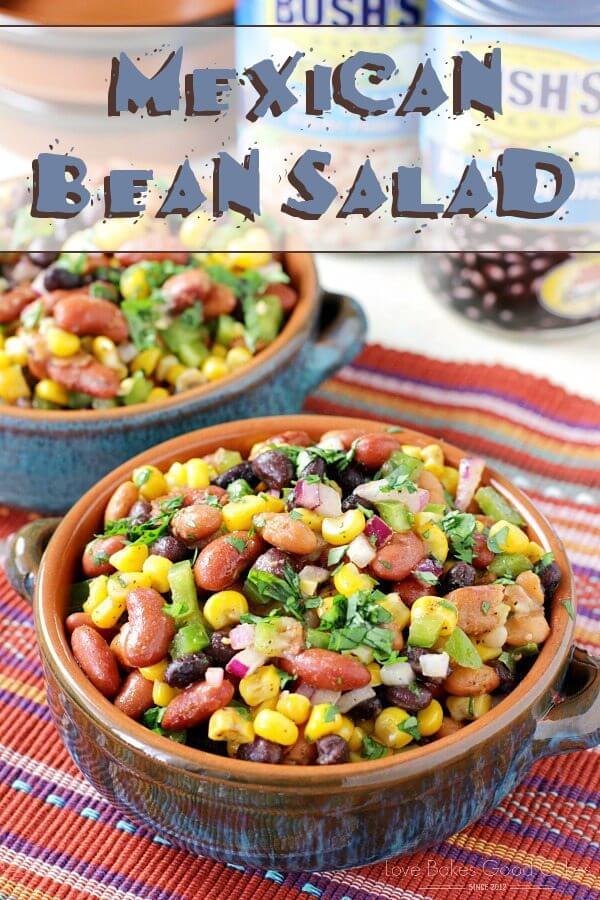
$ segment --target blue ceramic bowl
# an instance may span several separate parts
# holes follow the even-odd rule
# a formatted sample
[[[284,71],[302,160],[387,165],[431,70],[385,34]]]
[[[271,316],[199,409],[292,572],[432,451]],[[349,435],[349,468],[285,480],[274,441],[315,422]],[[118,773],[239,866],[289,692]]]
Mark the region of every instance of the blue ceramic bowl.
[[[307,394],[361,350],[366,328],[365,316],[359,305],[349,298],[320,292],[312,255],[300,253],[288,253],[283,263],[299,295],[299,301],[280,336],[246,367],[214,384],[202,386],[152,405],[140,405],[99,411],[89,410],[48,412],[0,406],[0,502],[44,512],[64,512],[103,475],[125,460],[159,442],[197,428],[241,418],[295,412],[299,410]]]

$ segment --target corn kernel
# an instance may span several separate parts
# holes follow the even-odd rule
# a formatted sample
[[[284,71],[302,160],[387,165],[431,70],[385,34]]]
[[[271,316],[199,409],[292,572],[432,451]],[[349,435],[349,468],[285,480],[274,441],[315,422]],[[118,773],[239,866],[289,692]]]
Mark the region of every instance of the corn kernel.
[[[285,746],[291,746],[297,741],[299,733],[296,724],[290,719],[275,710],[271,710],[263,709],[254,720],[254,729],[256,734],[260,737]]]
[[[236,758],[240,745],[237,741],[231,740],[227,742],[226,746],[227,748],[227,754],[229,758]]]
[[[146,377],[149,377],[154,371],[162,355],[159,347],[151,347],[140,352],[136,355],[131,364],[131,372],[142,371]]]
[[[165,682],[161,681],[154,681],[152,695],[153,702],[156,706],[165,707],[177,696],[181,693],[181,690],[175,687],[172,687]]]
[[[347,563],[342,566],[334,576],[334,584],[337,591],[345,597],[349,597],[353,594],[359,591],[372,590],[375,581],[369,576],[360,572],[354,563]]]
[[[174,462],[165,474],[165,479],[167,484],[170,489],[187,486],[187,471],[184,464],[178,462]]]
[[[179,365],[179,361],[177,357],[171,354],[162,357],[158,363],[154,374],[156,379],[160,381],[166,381],[168,373],[172,367]]]
[[[153,500],[168,493],[168,486],[164,476],[156,466],[146,465],[135,469],[132,475],[132,479],[134,483],[138,488],[142,497],[147,500]]]
[[[256,706],[268,700],[278,696],[280,689],[280,682],[277,670],[272,664],[260,667],[252,674],[241,679],[239,686],[239,691],[244,701],[251,707]]]
[[[457,469],[449,466],[444,466],[441,475],[438,476],[443,486],[451,496],[455,496],[458,484],[459,474]]]
[[[431,556],[443,563],[447,558],[449,550],[449,545],[447,537],[445,533],[439,525],[431,522],[425,529],[421,535]]]
[[[448,696],[445,701],[448,710],[452,719],[459,722],[466,721],[473,721],[479,718],[490,710],[492,705],[492,696],[489,694],[483,694],[476,697],[468,697]]]
[[[178,380],[182,375],[186,373],[187,367],[179,363],[178,363],[171,366],[166,373],[165,380],[174,387]]]
[[[179,230],[179,239],[185,248],[194,251],[200,251],[204,246],[207,237],[212,228],[211,220],[207,214],[201,211],[187,217],[183,222]]]
[[[306,724],[304,733],[307,740],[313,742],[326,735],[336,733],[338,729],[342,726],[342,717],[337,707],[329,703],[322,703],[313,706],[307,723]]]
[[[142,266],[136,265],[132,265],[124,270],[120,279],[120,291],[125,299],[142,299],[148,297],[151,292],[151,286],[147,277],[146,272]]]
[[[348,544],[355,538],[364,531],[366,524],[366,520],[362,511],[358,509],[352,509],[347,511],[338,517],[327,517],[323,519],[322,526],[322,534],[324,539],[330,544],[334,546],[340,546]]]
[[[209,625],[216,630],[239,623],[242,615],[248,612],[248,602],[243,594],[234,590],[224,590],[216,593],[209,597],[204,606],[203,613]]]
[[[216,356],[209,356],[202,366],[202,373],[206,379],[210,382],[218,380],[226,376],[229,372],[228,366],[224,360]]]
[[[111,628],[115,626],[125,611],[126,607],[126,596],[112,596],[109,594],[101,603],[92,610],[91,617],[94,624],[100,628]]]
[[[125,601],[130,591],[136,588],[149,588],[153,585],[149,574],[141,572],[133,573],[116,573],[110,576],[107,583],[108,595]]]
[[[11,365],[8,367],[0,370],[0,399],[10,404],[14,403],[20,399],[30,397],[30,389],[19,365]]]
[[[207,380],[203,374],[197,368],[188,367],[176,378],[174,387],[177,394],[203,385],[207,383]]]
[[[408,626],[410,619],[410,610],[403,602],[398,594],[394,592],[387,595],[383,600],[379,601],[379,605],[385,609],[391,614],[392,618],[391,622],[401,630]]]
[[[150,392],[146,401],[148,403],[153,403],[161,401],[169,397],[169,392],[165,388],[159,387],[154,387]]]
[[[10,359],[8,355],[4,350],[0,350],[0,370],[9,368],[11,364]]]
[[[47,378],[39,381],[35,387],[35,394],[39,399],[62,406],[68,405],[69,399],[67,390],[55,381],[51,379]]]
[[[348,742],[354,730],[354,722],[348,717],[342,714],[341,719],[342,721],[340,727],[334,733],[343,738],[347,742]]]
[[[375,721],[374,730],[375,737],[386,746],[392,749],[398,749],[403,747],[410,743],[413,739],[412,735],[402,729],[403,723],[410,718],[407,712],[397,707],[387,707],[377,717]]]
[[[304,695],[287,691],[283,691],[278,698],[276,707],[277,711],[283,714],[297,724],[303,724],[309,718],[311,706],[309,699]]]
[[[456,607],[448,600],[434,596],[425,595],[414,601],[410,611],[412,622],[428,617],[433,617],[440,621],[442,625],[440,636],[446,636],[450,635],[457,625],[458,615]]]
[[[543,556],[545,551],[538,543],[530,540],[528,550],[526,554],[529,558],[534,564],[540,561]]]
[[[28,360],[27,349],[25,342],[19,337],[15,336],[12,336],[5,339],[4,351],[12,364],[22,366],[26,365]]]
[[[247,495],[238,500],[229,502],[222,507],[223,521],[228,531],[245,530],[251,529],[253,517],[267,511],[267,502],[263,497],[255,495]]]
[[[265,493],[260,495],[266,504],[265,509],[266,512],[283,512],[286,508],[286,503],[282,498],[274,496]]]
[[[362,728],[355,725],[348,741],[349,750],[354,752],[358,752],[361,750],[364,738],[366,734]]]
[[[233,347],[228,352],[226,358],[226,364],[230,370],[234,370],[247,364],[252,358],[252,354],[244,347]]]
[[[314,531],[321,534],[322,525],[324,518],[314,511],[300,507],[296,507],[294,510],[294,518],[301,521]]]
[[[46,334],[46,341],[51,354],[60,357],[69,357],[79,352],[81,344],[79,337],[58,327],[50,327]]]
[[[502,647],[496,648],[490,647],[480,641],[474,644],[478,654],[483,662],[487,662],[491,660],[499,657],[502,651]]]
[[[103,335],[94,338],[92,342],[92,353],[100,363],[118,372],[120,377],[124,377],[127,372],[126,366],[124,367],[114,343],[111,339]]]
[[[378,663],[373,662],[367,665],[367,667],[371,675],[371,680],[369,684],[370,687],[375,687],[382,684],[381,673],[381,667]]]
[[[168,573],[174,564],[170,560],[162,556],[152,554],[148,555],[142,566],[142,572],[149,574],[152,582],[152,587],[160,593],[167,593],[170,589],[168,578]]]
[[[433,699],[428,706],[417,713],[417,718],[420,734],[424,737],[430,736],[436,733],[441,727],[443,719],[443,709],[441,705],[437,700]]]
[[[88,596],[82,607],[84,612],[90,614],[108,595],[108,577],[105,575],[100,575],[92,579],[88,586]]]
[[[444,465],[444,456],[442,448],[439,444],[430,444],[422,448],[421,455],[425,463],[430,461],[436,464],[440,467]]]
[[[527,554],[529,549],[530,542],[528,537],[522,529],[515,525],[505,520],[500,520],[492,525],[489,532],[489,540],[495,539],[499,551],[504,553]]]
[[[251,742],[254,738],[254,730],[252,722],[233,707],[225,707],[214,712],[209,719],[208,736],[210,740],[234,742],[238,745]]]
[[[139,670],[140,674],[147,680],[154,682],[159,681],[164,681],[165,672],[168,666],[168,659],[164,659],[150,666],[141,667]]]
[[[440,481],[444,471],[444,466],[441,465],[431,460],[426,460],[423,465],[424,469],[432,474]]]
[[[204,488],[209,486],[210,482],[209,468],[207,463],[203,460],[198,458],[192,458],[186,462],[184,467],[186,474],[187,486],[194,489]]]
[[[254,720],[261,710],[265,709],[270,710],[276,710],[278,697],[276,696],[266,699],[256,706],[252,707],[250,711],[252,720]]]
[[[401,446],[401,449],[404,454],[417,459],[422,459],[422,448],[416,445],[405,444]]]
[[[227,353],[227,348],[223,345],[215,343],[211,349],[211,354],[217,358],[225,360]]]
[[[5,342],[5,338],[3,333],[0,329],[0,350],[3,350]]]
[[[148,556],[148,545],[139,543],[141,544],[131,544],[112,554],[109,559],[110,564],[119,572],[136,572],[143,571],[142,567]]]

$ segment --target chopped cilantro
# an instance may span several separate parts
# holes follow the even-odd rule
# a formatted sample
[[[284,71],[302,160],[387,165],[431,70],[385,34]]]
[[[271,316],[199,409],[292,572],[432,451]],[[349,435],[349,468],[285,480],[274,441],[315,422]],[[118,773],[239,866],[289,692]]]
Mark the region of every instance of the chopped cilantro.
[[[32,330],[36,328],[42,317],[44,309],[42,301],[38,299],[38,301],[31,303],[27,306],[25,308],[21,314],[21,323],[26,330]]]
[[[545,568],[555,561],[554,553],[550,552],[546,552],[535,565],[534,570],[537,574],[538,573]]]
[[[571,599],[566,599],[562,601],[562,604],[572,621],[575,619],[575,615],[573,603]]]
[[[327,561],[327,565],[330,566],[337,565],[344,557],[349,546],[347,543],[346,545],[335,547],[329,550]]]
[[[386,560],[379,559],[379,564],[387,570],[391,570],[392,568],[392,563]]]
[[[183,505],[183,497],[179,495],[164,501],[160,504],[160,513],[140,524],[132,524],[131,519],[125,518],[107,523],[103,536],[125,535],[131,543],[151,544],[167,532],[172,519],[175,513]]]
[[[287,562],[283,568],[282,577],[253,568],[249,572],[246,582],[246,587],[253,602],[266,604],[274,601],[280,603],[285,611],[299,620],[303,620],[304,603],[300,587],[299,576]]]
[[[280,669],[276,667],[275,668],[280,681],[280,689],[283,690],[287,684],[295,680],[295,676]]]
[[[438,581],[438,577],[432,572],[425,571],[415,570],[412,574],[422,583],[428,586],[436,585]]]
[[[388,755],[388,749],[379,742],[368,735],[365,735],[362,742],[362,749],[361,754],[363,758],[373,760],[381,758]]]
[[[235,549],[239,554],[243,553],[246,548],[246,542],[241,538],[233,536],[226,536],[225,541]]]
[[[491,607],[490,608],[490,603],[484,600],[481,604],[481,609],[485,616],[486,615],[487,615]]]
[[[329,723],[335,721],[336,717],[339,713],[338,707],[333,704],[329,704],[327,709],[324,714],[323,721]]]
[[[464,562],[471,563],[473,556],[474,537],[476,526],[476,520],[474,515],[467,513],[463,513],[452,511],[446,514],[440,523],[450,542],[454,556],[458,559]]]
[[[138,350],[148,349],[155,346],[157,342],[157,333],[156,326],[159,319],[164,314],[164,303],[162,297],[159,293],[155,292],[147,297],[131,297],[121,302],[121,309],[127,320],[132,341]]]
[[[411,716],[399,724],[398,729],[410,735],[415,740],[420,740],[421,736],[417,718],[415,716]]]
[[[493,535],[488,536],[487,543],[488,548],[495,554],[500,554],[505,552],[503,548],[509,535],[509,531],[508,526],[504,526],[492,536]]]

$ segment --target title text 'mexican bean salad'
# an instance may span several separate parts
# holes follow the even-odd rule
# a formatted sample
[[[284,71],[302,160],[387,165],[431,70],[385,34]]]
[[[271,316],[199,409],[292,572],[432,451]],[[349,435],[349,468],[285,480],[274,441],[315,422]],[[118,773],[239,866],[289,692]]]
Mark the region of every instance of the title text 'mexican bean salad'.
[[[207,457],[173,463],[166,473],[150,465],[140,467],[115,491],[106,508],[104,532],[87,545],[82,560],[83,580],[73,589],[78,609],[66,619],[75,658],[91,682],[124,713],[171,740],[248,761],[294,765],[319,765],[379,759],[450,734],[487,713],[524,675],[550,631],[544,610],[561,580],[558,566],[529,535],[520,515],[494,487],[482,485],[483,460],[464,456],[458,468],[448,465],[438,443],[422,447],[403,444],[395,429],[374,433],[351,429],[323,434],[317,444],[303,431],[285,432],[253,446],[248,459],[224,447]]]

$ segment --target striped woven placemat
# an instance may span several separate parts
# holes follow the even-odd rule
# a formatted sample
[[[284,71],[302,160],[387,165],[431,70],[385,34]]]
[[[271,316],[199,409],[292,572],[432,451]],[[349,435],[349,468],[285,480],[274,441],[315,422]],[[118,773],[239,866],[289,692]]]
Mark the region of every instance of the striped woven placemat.
[[[488,891],[495,897],[544,898],[563,895],[581,900],[600,896],[600,756],[597,751],[574,753],[538,763],[522,784],[495,809],[477,823],[427,852],[351,871],[293,875],[231,868],[175,850],[158,835],[125,819],[85,782],[65,752],[50,721],[29,607],[13,594],[0,570],[0,625],[2,632],[0,680],[0,899],[89,898],[163,900],[178,898],[261,900],[313,897],[342,900],[443,898],[449,895],[462,898]],[[504,367],[442,362],[370,345],[356,361],[327,383],[306,404],[311,412],[353,414],[412,426],[484,454],[534,498],[564,540],[575,569],[578,599],[577,642],[589,650],[600,650],[600,405],[569,394],[543,380]],[[0,507],[0,538],[26,522],[27,514]]]

